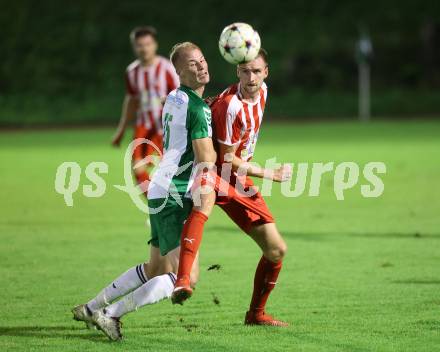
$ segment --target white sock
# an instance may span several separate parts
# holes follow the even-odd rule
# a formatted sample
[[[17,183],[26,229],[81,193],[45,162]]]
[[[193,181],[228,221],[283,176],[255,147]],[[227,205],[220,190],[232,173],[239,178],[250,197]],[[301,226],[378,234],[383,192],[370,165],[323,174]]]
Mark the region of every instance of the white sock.
[[[114,300],[132,291],[148,281],[148,279],[144,271],[144,264],[140,264],[128,270],[117,278],[111,284],[106,287],[93,299],[88,302],[87,306],[92,312],[110,304]]]
[[[175,273],[168,273],[163,275],[154,277],[137,289],[125,296],[120,300],[105,308],[105,314],[112,317],[120,317],[125,314],[136,310],[145,305],[153,304],[170,297],[173,291],[176,278]]]

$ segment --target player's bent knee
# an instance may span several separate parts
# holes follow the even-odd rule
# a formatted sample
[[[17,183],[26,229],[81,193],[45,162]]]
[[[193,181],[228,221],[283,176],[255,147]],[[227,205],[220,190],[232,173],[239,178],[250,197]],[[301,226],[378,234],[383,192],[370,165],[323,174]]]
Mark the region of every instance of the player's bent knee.
[[[277,246],[264,253],[266,258],[271,261],[276,263],[277,262],[282,261],[287,251],[287,245],[284,243],[282,243]]]
[[[287,252],[287,246],[284,242],[279,248],[279,252],[280,260],[282,260],[286,254]]]

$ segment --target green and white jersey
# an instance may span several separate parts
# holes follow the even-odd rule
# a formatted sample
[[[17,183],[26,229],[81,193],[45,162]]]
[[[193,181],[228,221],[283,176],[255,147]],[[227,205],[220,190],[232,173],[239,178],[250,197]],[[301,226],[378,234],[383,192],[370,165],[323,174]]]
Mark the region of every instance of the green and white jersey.
[[[189,196],[188,192],[192,184],[192,174],[195,156],[192,146],[192,140],[204,138],[208,137],[212,137],[211,118],[211,111],[208,105],[191,89],[182,85],[177,89],[172,91],[167,97],[162,113],[163,131],[163,141],[164,151],[163,156],[149,186],[148,195],[148,199],[168,198],[168,194],[177,194]]]

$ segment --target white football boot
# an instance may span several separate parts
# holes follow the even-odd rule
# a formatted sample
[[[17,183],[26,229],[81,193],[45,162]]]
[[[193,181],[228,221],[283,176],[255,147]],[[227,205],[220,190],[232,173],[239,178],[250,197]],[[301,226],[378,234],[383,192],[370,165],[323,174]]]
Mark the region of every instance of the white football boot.
[[[110,340],[117,341],[122,339],[122,335],[120,330],[122,325],[119,319],[120,318],[110,317],[105,314],[104,309],[99,309],[93,313],[92,318],[94,323]]]
[[[92,318],[92,314],[90,310],[87,308],[86,304],[82,304],[74,307],[71,311],[73,315],[73,319],[77,321],[83,321],[88,329],[96,329],[96,327],[93,322]]]

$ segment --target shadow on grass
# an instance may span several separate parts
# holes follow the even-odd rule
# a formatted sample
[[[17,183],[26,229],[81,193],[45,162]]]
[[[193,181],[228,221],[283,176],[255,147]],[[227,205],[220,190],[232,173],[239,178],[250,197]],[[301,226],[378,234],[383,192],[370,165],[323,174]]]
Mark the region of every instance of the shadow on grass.
[[[0,336],[26,337],[43,338],[77,338],[97,342],[107,343],[110,341],[98,331],[86,331],[82,328],[71,326],[0,326]],[[79,333],[80,330],[84,333]]]
[[[433,239],[440,240],[440,234],[427,234],[415,232],[413,233],[396,233],[392,232],[388,233],[368,233],[346,232],[340,232],[314,233],[312,232],[298,233],[286,231],[281,231],[282,235],[295,239],[308,240],[318,240],[325,239],[327,240],[333,237],[354,237],[377,240],[378,239],[403,239],[407,240],[410,239],[419,240],[428,239]]]
[[[389,238],[398,239],[421,239],[421,240],[429,238],[430,239],[435,239],[440,240],[440,233],[436,234],[431,234],[415,232],[411,233],[396,233],[392,232],[390,233],[351,233],[345,234],[349,236],[360,237],[361,237],[377,239],[391,239]]]
[[[440,280],[436,279],[432,280],[427,280],[413,279],[409,279],[407,280],[397,280],[391,281],[392,283],[399,284],[409,284],[428,285],[440,285]]]
[[[285,231],[281,231],[281,234],[284,236],[302,240],[311,241],[318,241],[327,239],[331,238],[328,236],[338,235],[335,233],[297,233]],[[231,222],[231,226],[210,226],[208,231],[226,233],[230,234],[244,233],[238,226]],[[342,234],[337,234],[340,235]]]
[[[415,240],[432,239],[440,240],[440,233],[432,233],[410,232],[406,233],[392,232],[377,233],[349,232],[298,232],[286,231],[280,230],[282,235],[291,239],[295,239],[307,241],[322,241],[340,237],[354,237],[370,239],[406,239],[404,240],[413,239]],[[231,226],[225,225],[210,226],[208,231],[234,234],[243,231],[237,226],[236,226],[231,222]]]

